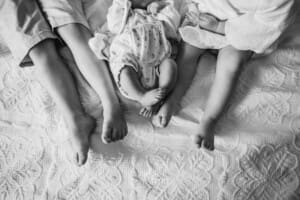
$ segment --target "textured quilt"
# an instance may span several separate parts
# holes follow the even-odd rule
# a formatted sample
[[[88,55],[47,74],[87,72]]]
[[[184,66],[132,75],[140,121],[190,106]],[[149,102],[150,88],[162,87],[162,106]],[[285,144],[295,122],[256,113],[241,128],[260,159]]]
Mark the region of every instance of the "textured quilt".
[[[216,139],[216,150],[212,152],[194,148],[190,136],[195,133],[195,127],[199,122],[214,75],[216,61],[214,56],[207,54],[200,60],[198,71],[192,85],[181,103],[181,111],[173,117],[167,129],[157,129],[149,121],[137,115],[137,107],[134,103],[125,101],[129,133],[125,140],[112,144],[103,144],[98,136],[100,129],[92,136],[92,146],[87,164],[80,168],[76,167],[69,158],[71,150],[67,142],[67,130],[61,114],[52,99],[35,77],[35,67],[20,69],[4,45],[0,46],[0,196],[0,200],[70,200],[205,200],[300,200],[300,32],[300,17],[285,35],[279,49],[270,55],[253,58],[245,67],[226,115],[218,125]],[[99,128],[101,126],[101,104],[98,98],[85,82],[80,82],[79,86],[83,103],[88,111],[98,119]],[[62,49],[66,61],[72,70],[74,65]]]

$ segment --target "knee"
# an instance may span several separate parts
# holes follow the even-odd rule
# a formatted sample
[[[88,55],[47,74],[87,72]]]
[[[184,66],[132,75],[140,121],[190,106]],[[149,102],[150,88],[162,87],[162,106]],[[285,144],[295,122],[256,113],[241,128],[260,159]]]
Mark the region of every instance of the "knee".
[[[47,40],[42,41],[34,46],[31,50],[30,49],[29,55],[35,64],[39,64],[43,63],[57,60],[58,54],[57,55],[57,50],[55,44],[55,40],[51,39],[47,39]],[[38,63],[35,63],[36,62]]]
[[[167,59],[165,59],[159,66],[159,72],[162,74],[169,74],[173,75],[175,74],[176,76],[177,72],[177,64],[173,59],[169,58]]]
[[[68,24],[57,28],[57,31],[60,36],[68,45],[72,46],[72,45],[76,40],[77,42],[84,41],[87,45],[89,40],[92,36],[92,35],[89,29],[84,26],[80,24],[72,23],[73,24]]]
[[[171,67],[169,68],[175,68],[176,69],[177,68],[177,64],[174,59],[169,58],[165,60],[167,61],[169,66]]]
[[[57,49],[55,45],[55,41],[53,40],[46,40],[41,42],[34,47],[32,49],[29,54],[35,65],[38,65],[38,71],[42,71],[47,70],[51,67],[52,68],[58,65],[61,61],[61,59],[58,53]]]

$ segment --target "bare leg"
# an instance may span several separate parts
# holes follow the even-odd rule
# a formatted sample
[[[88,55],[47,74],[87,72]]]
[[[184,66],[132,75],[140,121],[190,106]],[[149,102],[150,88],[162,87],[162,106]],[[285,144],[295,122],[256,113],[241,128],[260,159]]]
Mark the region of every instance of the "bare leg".
[[[87,28],[80,24],[69,24],[57,28],[57,32],[66,43],[70,49],[81,72],[86,79],[89,83],[95,90],[101,99],[103,105],[104,111],[104,120],[102,130],[102,141],[105,143],[122,139],[127,135],[127,127],[121,107],[117,96],[114,89],[112,80],[109,73],[108,68],[106,64],[103,60],[99,60],[94,54],[88,45],[88,41],[93,36]]]
[[[162,100],[165,96],[165,93],[163,89],[159,88],[158,88],[151,90],[146,90],[141,84],[138,77],[137,73],[131,67],[127,66],[127,67],[123,68],[120,75],[120,84],[122,88],[132,100],[138,101],[141,105],[146,107],[150,107],[155,104]]]
[[[160,74],[159,77],[159,88],[163,89],[163,90],[165,94],[163,97],[165,99],[170,93],[173,90],[177,80],[177,66],[176,62],[172,59],[168,58],[169,59],[166,59],[160,64],[159,69]],[[157,112],[161,105],[161,102],[150,107],[149,106],[147,107],[142,108],[141,112],[140,113],[146,117],[152,117],[153,114]]]
[[[59,56],[53,40],[45,40],[33,47],[29,54],[37,68],[38,76],[39,80],[47,89],[61,110],[70,131],[70,136],[72,147],[74,151],[74,157],[77,164],[81,165],[85,163],[87,159],[87,155],[89,147],[89,136],[95,127],[95,121],[90,116],[86,115],[81,104],[77,90],[75,87],[75,83],[70,73]]]
[[[241,51],[237,50],[230,46],[221,49],[218,56],[216,74],[215,78],[207,103],[204,115],[202,119],[198,130],[198,134],[195,139],[198,146],[199,147],[203,146],[207,149],[212,150],[214,149],[214,132],[213,128],[224,112],[228,102],[230,96],[235,86],[236,80],[240,73],[241,66],[249,59],[252,54],[248,51]]]
[[[194,47],[186,43],[182,43],[179,49],[180,49],[177,61],[178,69],[178,78],[173,91],[169,96],[161,107],[157,114],[153,117],[153,124],[159,127],[166,127],[168,124],[172,116],[179,108],[179,104],[182,98],[188,89],[192,81],[197,69],[198,61],[200,57],[204,50]]]
[[[162,88],[166,90],[166,94],[168,95],[174,88],[177,80],[177,66],[176,62],[172,59],[165,59],[161,64],[159,67],[159,73],[160,71],[159,80],[159,88]]]

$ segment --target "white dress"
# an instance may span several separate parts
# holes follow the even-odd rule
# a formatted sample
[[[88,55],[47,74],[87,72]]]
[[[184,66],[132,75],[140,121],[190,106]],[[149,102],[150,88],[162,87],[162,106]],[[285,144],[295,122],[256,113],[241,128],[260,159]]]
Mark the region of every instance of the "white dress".
[[[284,31],[292,22],[295,16],[295,8],[293,10],[294,0],[189,0],[185,2],[188,11],[195,11],[195,6],[198,12],[199,12],[212,14],[221,20],[226,20],[225,25],[225,36],[218,35],[202,29],[198,27],[194,27],[188,26],[180,28],[180,32],[183,39],[187,42],[200,48],[213,48],[218,49],[230,44],[237,49],[242,50],[251,50],[257,53],[263,53],[275,50],[278,40]]]

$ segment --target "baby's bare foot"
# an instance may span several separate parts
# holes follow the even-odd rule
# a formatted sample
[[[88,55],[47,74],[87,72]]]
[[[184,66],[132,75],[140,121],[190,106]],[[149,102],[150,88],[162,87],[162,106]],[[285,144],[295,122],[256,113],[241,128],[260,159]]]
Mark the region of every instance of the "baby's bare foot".
[[[139,102],[145,107],[149,107],[154,105],[161,101],[161,100],[165,98],[166,94],[166,90],[161,88],[158,88],[148,91],[140,98]]]
[[[94,119],[88,115],[82,114],[83,115],[76,116],[73,123],[70,123],[71,127],[70,138],[71,146],[73,150],[74,154],[73,158],[75,163],[79,166],[81,166],[86,163],[89,146],[89,137],[92,132],[95,128],[96,124]]]
[[[141,109],[139,114],[147,118],[148,118],[152,117],[154,110],[153,106],[148,106],[150,107],[144,107]]]
[[[127,134],[127,125],[124,116],[123,112],[119,105],[117,106],[115,106],[110,112],[107,108],[107,111],[104,112],[104,119],[102,129],[102,134],[101,138],[103,143],[107,144],[108,143],[117,141],[123,139]]]
[[[214,136],[213,127],[212,129],[213,124],[211,124],[201,123],[201,124],[198,128],[197,132],[198,132],[195,136],[194,140],[196,144],[198,147],[199,148],[203,147],[211,151],[214,150]]]
[[[174,114],[176,112],[179,110],[179,106],[178,103],[177,103],[171,99],[167,99],[162,105],[159,109],[158,113],[153,117],[152,122],[154,125],[160,128],[163,128],[167,126],[171,118]]]

